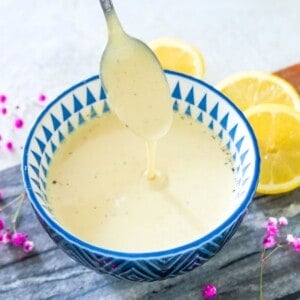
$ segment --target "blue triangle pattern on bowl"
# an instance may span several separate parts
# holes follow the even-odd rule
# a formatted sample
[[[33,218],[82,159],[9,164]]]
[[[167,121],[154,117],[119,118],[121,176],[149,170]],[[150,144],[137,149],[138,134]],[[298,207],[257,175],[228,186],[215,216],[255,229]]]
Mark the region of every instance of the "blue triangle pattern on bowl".
[[[90,118],[92,119],[98,116],[98,115],[93,105],[92,105],[90,109]]]
[[[65,121],[69,119],[71,115],[70,111],[68,110],[64,104],[61,104],[61,108],[63,119],[63,121]]]
[[[187,102],[193,105],[195,104],[194,97],[194,87],[192,86],[185,100]]]
[[[40,182],[42,183],[42,187],[43,187],[45,191],[46,187],[46,184],[44,180],[40,178]]]
[[[82,114],[80,112],[78,115],[78,124],[79,126],[84,124],[85,122],[85,120]]]
[[[45,158],[48,165],[50,164],[51,160],[50,156],[46,153],[45,154]]]
[[[42,165],[41,166],[41,167],[43,174],[45,178],[47,177],[47,173],[48,173],[46,168]]]
[[[207,110],[207,94],[205,94],[201,100],[198,106],[203,112],[206,112]]]
[[[65,138],[61,131],[59,129],[58,133],[59,141],[61,144],[63,142]]]
[[[43,126],[42,127],[44,134],[45,139],[46,137],[46,141],[49,141],[51,139],[52,135],[51,129],[50,131],[47,127]]]
[[[56,152],[57,148],[58,147],[54,144],[55,143],[51,141],[51,146],[52,154],[54,154]]]
[[[181,100],[182,99],[181,95],[181,91],[179,82],[178,81],[172,93],[171,94],[172,97],[178,100]]]
[[[105,100],[107,97],[105,92],[102,86],[102,84],[100,88],[100,93],[99,100]]]
[[[235,137],[238,126],[238,124],[236,124],[230,129],[229,134],[229,135],[233,142],[235,139]]]
[[[105,100],[103,107],[103,113],[109,113],[110,111],[110,109],[106,101]]]
[[[178,112],[178,103],[176,99],[173,104],[173,110],[174,112]]]
[[[46,145],[37,137],[35,137],[35,139],[37,143],[41,153],[43,153],[45,149]]]
[[[41,189],[41,185],[40,185],[39,181],[32,177],[31,180],[34,184],[39,190]]]
[[[245,137],[243,136],[242,136],[235,145],[237,149],[238,153],[240,150]]]
[[[210,112],[210,116],[215,120],[218,120],[218,110],[219,104],[218,101]]]
[[[202,123],[203,121],[203,113],[201,112],[198,117],[197,120]]]
[[[34,151],[32,149],[31,152],[33,155],[38,165],[40,165],[41,161],[41,156]]]
[[[74,131],[74,127],[70,121],[67,122],[68,130],[68,134],[70,134]]]
[[[185,111],[185,115],[190,117],[191,115],[191,108],[189,104]]]
[[[93,95],[89,88],[87,88],[86,91],[86,104],[87,106],[91,104],[94,104],[96,101],[96,99]]]
[[[249,149],[246,150],[242,153],[240,157],[241,164],[242,166],[244,162],[247,155],[249,151]]]
[[[217,253],[234,233],[245,215],[243,214],[234,225],[229,227],[220,235],[205,245],[194,250],[169,257],[145,260],[137,260],[132,262],[118,258],[108,257],[95,254],[71,244],[66,244],[66,241],[49,228],[47,228],[52,238],[63,248],[68,247],[69,255],[89,268],[98,272],[110,274],[118,278],[139,281],[150,281],[159,280],[165,278],[171,278],[184,273],[201,265]],[[47,225],[43,222],[41,222],[43,226]]]
[[[228,119],[229,117],[229,113],[226,113],[226,114],[220,122],[220,125],[224,128],[222,129],[227,130]]]
[[[55,131],[60,127],[61,123],[53,114],[50,114],[52,122],[53,127],[53,131]],[[47,131],[49,131],[51,134],[51,130],[50,132],[48,128]],[[52,133],[50,136],[51,138]]]
[[[39,177],[39,169],[35,166],[33,164],[29,164],[29,165],[32,169],[37,177]]]
[[[74,110],[73,108],[74,113],[79,112],[83,107],[83,106],[76,96],[75,95],[74,93],[73,96],[73,104]]]
[[[221,140],[223,137],[223,130],[220,130],[219,134],[218,132],[218,136]]]

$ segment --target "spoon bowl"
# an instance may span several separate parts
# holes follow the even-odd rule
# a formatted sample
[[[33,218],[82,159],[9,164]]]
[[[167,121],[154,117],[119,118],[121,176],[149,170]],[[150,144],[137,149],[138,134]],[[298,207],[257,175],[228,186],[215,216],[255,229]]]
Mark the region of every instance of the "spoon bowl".
[[[165,75],[158,60],[150,48],[143,42],[127,34],[123,29],[120,23],[110,0],[101,0],[100,2],[106,19],[108,30],[108,41],[105,49],[102,55],[100,65],[100,72],[103,84],[108,96],[108,102],[121,121],[135,133],[147,140],[158,140],[167,133],[170,128],[172,121],[172,106],[169,88]]]

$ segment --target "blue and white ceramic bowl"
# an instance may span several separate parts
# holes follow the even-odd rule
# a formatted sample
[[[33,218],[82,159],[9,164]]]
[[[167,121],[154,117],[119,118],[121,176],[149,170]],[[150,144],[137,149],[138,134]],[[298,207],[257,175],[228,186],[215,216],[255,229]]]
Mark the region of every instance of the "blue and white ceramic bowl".
[[[70,88],[48,105],[38,118],[30,132],[25,146],[22,169],[24,180],[30,201],[40,221],[52,239],[71,257],[89,268],[101,273],[106,273],[119,278],[137,281],[154,281],[173,277],[194,269],[204,263],[216,254],[231,237],[238,227],[251,201],[256,188],[259,172],[259,155],[256,140],[252,130],[241,112],[223,95],[205,82],[174,72],[166,71],[172,97],[174,113],[181,113],[187,115],[208,127],[214,135],[221,140],[221,144],[229,150],[233,159],[236,178],[235,200],[233,212],[220,225],[205,236],[199,236],[198,240],[175,248],[163,251],[140,253],[126,253],[98,247],[83,241],[62,227],[53,217],[48,202],[46,191],[46,178],[49,165],[57,149],[72,132],[90,119],[100,117],[104,114],[111,113],[106,101],[106,96],[98,76],[90,78]]]

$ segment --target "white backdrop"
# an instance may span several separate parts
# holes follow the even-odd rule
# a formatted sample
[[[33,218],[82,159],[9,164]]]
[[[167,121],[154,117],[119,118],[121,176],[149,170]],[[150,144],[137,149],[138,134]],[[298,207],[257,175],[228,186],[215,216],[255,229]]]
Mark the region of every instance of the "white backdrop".
[[[20,162],[21,147],[31,123],[41,109],[36,100],[40,92],[45,94],[51,99],[73,84],[98,72],[99,57],[106,40],[106,29],[103,16],[97,0],[13,0],[0,0],[0,93],[8,96],[7,104],[11,113],[6,116],[0,115],[0,133],[3,137],[0,143],[0,170]],[[300,61],[300,0],[255,0],[251,1],[229,0],[188,0],[184,1],[164,0],[114,0],[114,4],[124,28],[131,34],[147,42],[160,37],[173,37],[186,40],[199,48],[205,57],[207,65],[206,81],[214,84],[233,72],[248,70],[272,71]],[[25,127],[18,131],[11,126],[14,115],[19,115],[25,119]],[[10,138],[16,143],[15,153],[8,153],[4,146],[4,140]],[[20,105],[20,110],[12,112],[15,105]]]

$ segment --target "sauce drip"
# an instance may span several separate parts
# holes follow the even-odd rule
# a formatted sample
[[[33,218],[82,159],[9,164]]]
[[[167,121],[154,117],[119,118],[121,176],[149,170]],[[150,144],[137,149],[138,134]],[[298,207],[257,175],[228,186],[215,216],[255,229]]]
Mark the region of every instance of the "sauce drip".
[[[151,50],[145,44],[138,40],[127,35],[122,28],[113,9],[110,13],[106,14],[109,36],[108,42],[101,59],[100,72],[102,77],[102,81],[108,95],[108,103],[124,125],[146,141],[148,157],[148,169],[146,173],[149,179],[155,178],[155,146],[158,140],[164,136],[169,131],[172,121],[173,114],[169,88],[166,78],[160,65],[157,59]]]

